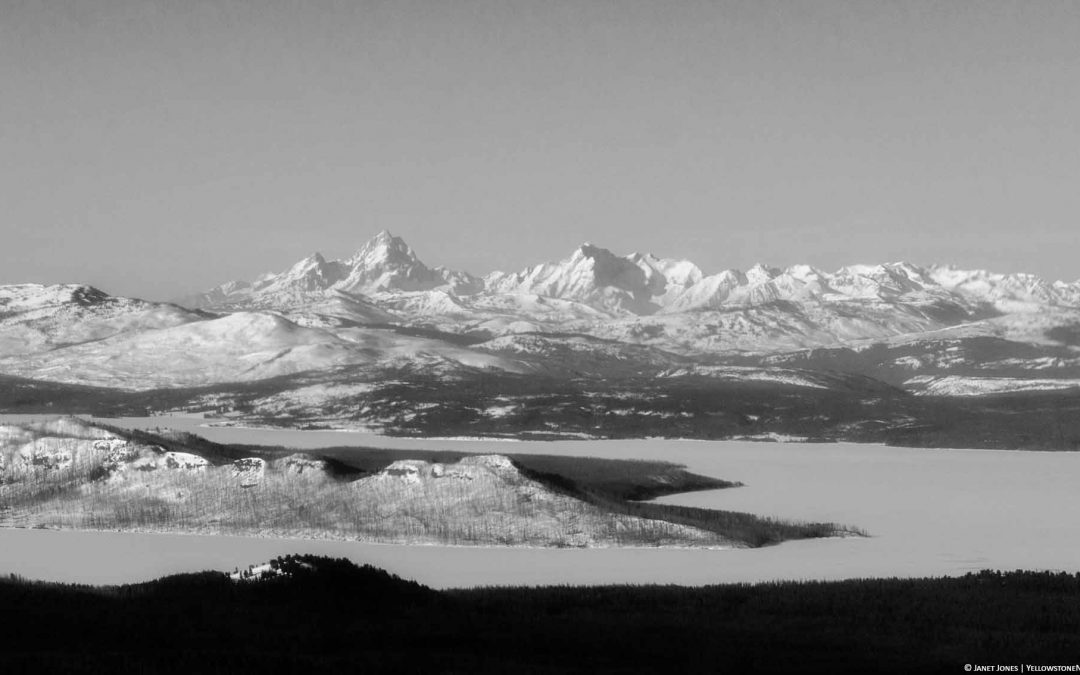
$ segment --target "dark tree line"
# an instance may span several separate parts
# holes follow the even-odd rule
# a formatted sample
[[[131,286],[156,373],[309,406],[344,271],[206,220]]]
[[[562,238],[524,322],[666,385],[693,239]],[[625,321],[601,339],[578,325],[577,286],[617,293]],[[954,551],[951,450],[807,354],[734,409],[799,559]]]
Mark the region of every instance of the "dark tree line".
[[[1080,575],[1042,572],[983,572],[954,579],[876,580],[719,586],[703,588],[642,586],[494,588],[437,592],[370,567],[358,567],[347,561],[298,556],[274,561],[281,574],[266,581],[237,583],[218,573],[182,575],[144,584],[102,588],[35,583],[14,579],[0,582],[0,669],[4,672],[470,672],[961,672],[965,663],[1075,663],[1080,652]]]

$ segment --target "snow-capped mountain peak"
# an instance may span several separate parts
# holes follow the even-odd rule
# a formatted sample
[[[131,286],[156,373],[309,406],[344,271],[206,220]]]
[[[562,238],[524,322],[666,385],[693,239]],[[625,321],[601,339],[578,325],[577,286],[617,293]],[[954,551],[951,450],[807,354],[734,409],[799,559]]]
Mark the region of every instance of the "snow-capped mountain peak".
[[[295,264],[287,271],[271,278],[256,286],[257,290],[269,292],[308,292],[325,290],[344,278],[345,266],[338,262],[328,262],[320,253],[316,252]]]
[[[229,282],[200,295],[182,300],[182,304],[195,307],[214,307],[228,309],[293,309],[299,304],[318,302],[331,297],[338,291],[356,295],[370,295],[384,293],[425,291],[441,288],[456,293],[476,292],[480,287],[479,280],[466,273],[439,267],[429,269],[403,240],[384,229],[344,261],[328,261],[319,253],[314,253],[296,263],[284,272],[264,274],[253,282],[239,281]]]
[[[936,285],[923,268],[904,262],[896,262],[877,265],[850,265],[829,276],[829,284],[835,292],[850,297],[888,299],[912,293],[918,293],[933,289]]]
[[[368,269],[391,266],[403,266],[421,264],[413,251],[403,239],[395,236],[387,230],[382,230],[365,244],[355,253],[343,262],[352,268],[361,267]]]
[[[748,269],[745,275],[747,279],[747,283],[751,285],[758,285],[766,283],[780,274],[781,270],[766,265],[762,263],[757,263]]]
[[[384,229],[342,264],[349,270],[346,276],[335,288],[353,293],[368,294],[399,291],[427,291],[442,287],[455,292],[474,292],[479,286],[478,280],[466,273],[442,268],[428,268],[417,256],[403,239]]]
[[[1080,282],[1069,284],[1058,283],[1052,284],[1037,276],[1025,273],[1002,274],[979,270],[964,270],[952,265],[936,265],[928,270],[928,274],[937,285],[968,297],[976,297],[1005,309],[1017,309],[1024,305],[1060,305],[1073,306],[1080,302]]]
[[[646,278],[653,296],[663,296],[672,297],[699,282],[705,276],[700,268],[689,260],[683,260],[660,258],[651,253],[645,254],[635,253],[627,256],[627,260],[631,261],[645,272]],[[665,304],[665,297],[660,297],[657,301],[661,304]]]
[[[651,301],[654,296],[664,292],[666,280],[656,277],[656,269],[636,263],[633,256],[622,258],[608,250],[586,242],[564,260],[536,265],[517,273],[494,273],[485,278],[485,290],[490,293],[505,294],[527,294],[568,300],[609,311],[626,311],[637,314],[652,313],[659,307]]]

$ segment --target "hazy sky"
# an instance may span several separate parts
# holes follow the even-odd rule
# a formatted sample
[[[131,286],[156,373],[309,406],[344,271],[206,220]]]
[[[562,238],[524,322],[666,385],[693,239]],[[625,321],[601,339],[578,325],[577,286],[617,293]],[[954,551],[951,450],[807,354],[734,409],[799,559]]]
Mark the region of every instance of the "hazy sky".
[[[637,250],[694,260],[709,273],[761,261],[780,266],[803,262],[830,269],[854,262],[943,262],[1076,280],[1080,270],[1080,2],[986,1],[882,2],[470,1],[164,0],[0,0],[0,282],[90,282],[110,292],[162,299],[287,266],[313,251],[343,258],[383,227],[406,238],[424,261],[480,273],[561,258],[585,240],[625,253]]]

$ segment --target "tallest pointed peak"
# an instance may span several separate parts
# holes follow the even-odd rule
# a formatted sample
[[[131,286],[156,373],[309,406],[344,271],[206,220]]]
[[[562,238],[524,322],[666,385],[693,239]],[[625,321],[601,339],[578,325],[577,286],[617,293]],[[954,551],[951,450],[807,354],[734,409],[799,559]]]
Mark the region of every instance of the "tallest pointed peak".
[[[355,254],[345,261],[346,265],[355,269],[364,270],[364,274],[393,269],[403,269],[410,268],[428,270],[417,258],[412,250],[405,241],[385,229],[379,232],[359,249]]]
[[[402,239],[394,235],[388,230],[384,229],[379,232],[362,247],[350,260],[351,262],[364,261],[370,262],[392,260],[414,260],[415,256],[408,244]]]
[[[385,229],[378,233],[344,263],[350,270],[347,278],[338,286],[341,290],[364,293],[387,291],[415,291],[428,290],[443,286],[459,289],[471,288],[476,282],[467,275],[437,268],[428,268],[416,255],[404,240]]]

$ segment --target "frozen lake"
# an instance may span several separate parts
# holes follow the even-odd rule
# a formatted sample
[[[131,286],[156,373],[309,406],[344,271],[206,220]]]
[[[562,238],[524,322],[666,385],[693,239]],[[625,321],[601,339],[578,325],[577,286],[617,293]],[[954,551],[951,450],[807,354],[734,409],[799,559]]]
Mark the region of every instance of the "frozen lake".
[[[202,427],[203,419],[155,417],[107,420],[110,424],[142,428],[169,427],[191,431],[220,442],[280,445],[302,448],[350,445],[498,453],[530,453],[666,460],[686,465],[693,472],[747,483],[743,488],[678,495],[662,499],[670,503],[743,511],[782,518],[833,521],[859,526],[873,535],[867,539],[838,539],[791,542],[763,549],[726,551],[627,549],[559,550],[376,545],[348,542],[17,530],[0,530],[0,573],[14,572],[33,578],[102,583],[142,580],[173,572],[242,567],[279,554],[313,552],[366,562],[436,587],[508,584],[674,583],[691,585],[783,579],[837,579],[857,577],[955,575],[982,568],[1080,570],[1080,454],[969,450],[925,450],[854,444],[795,444],[661,440],[520,442],[397,439],[356,432],[315,432]],[[0,421],[27,418],[0,415]]]

